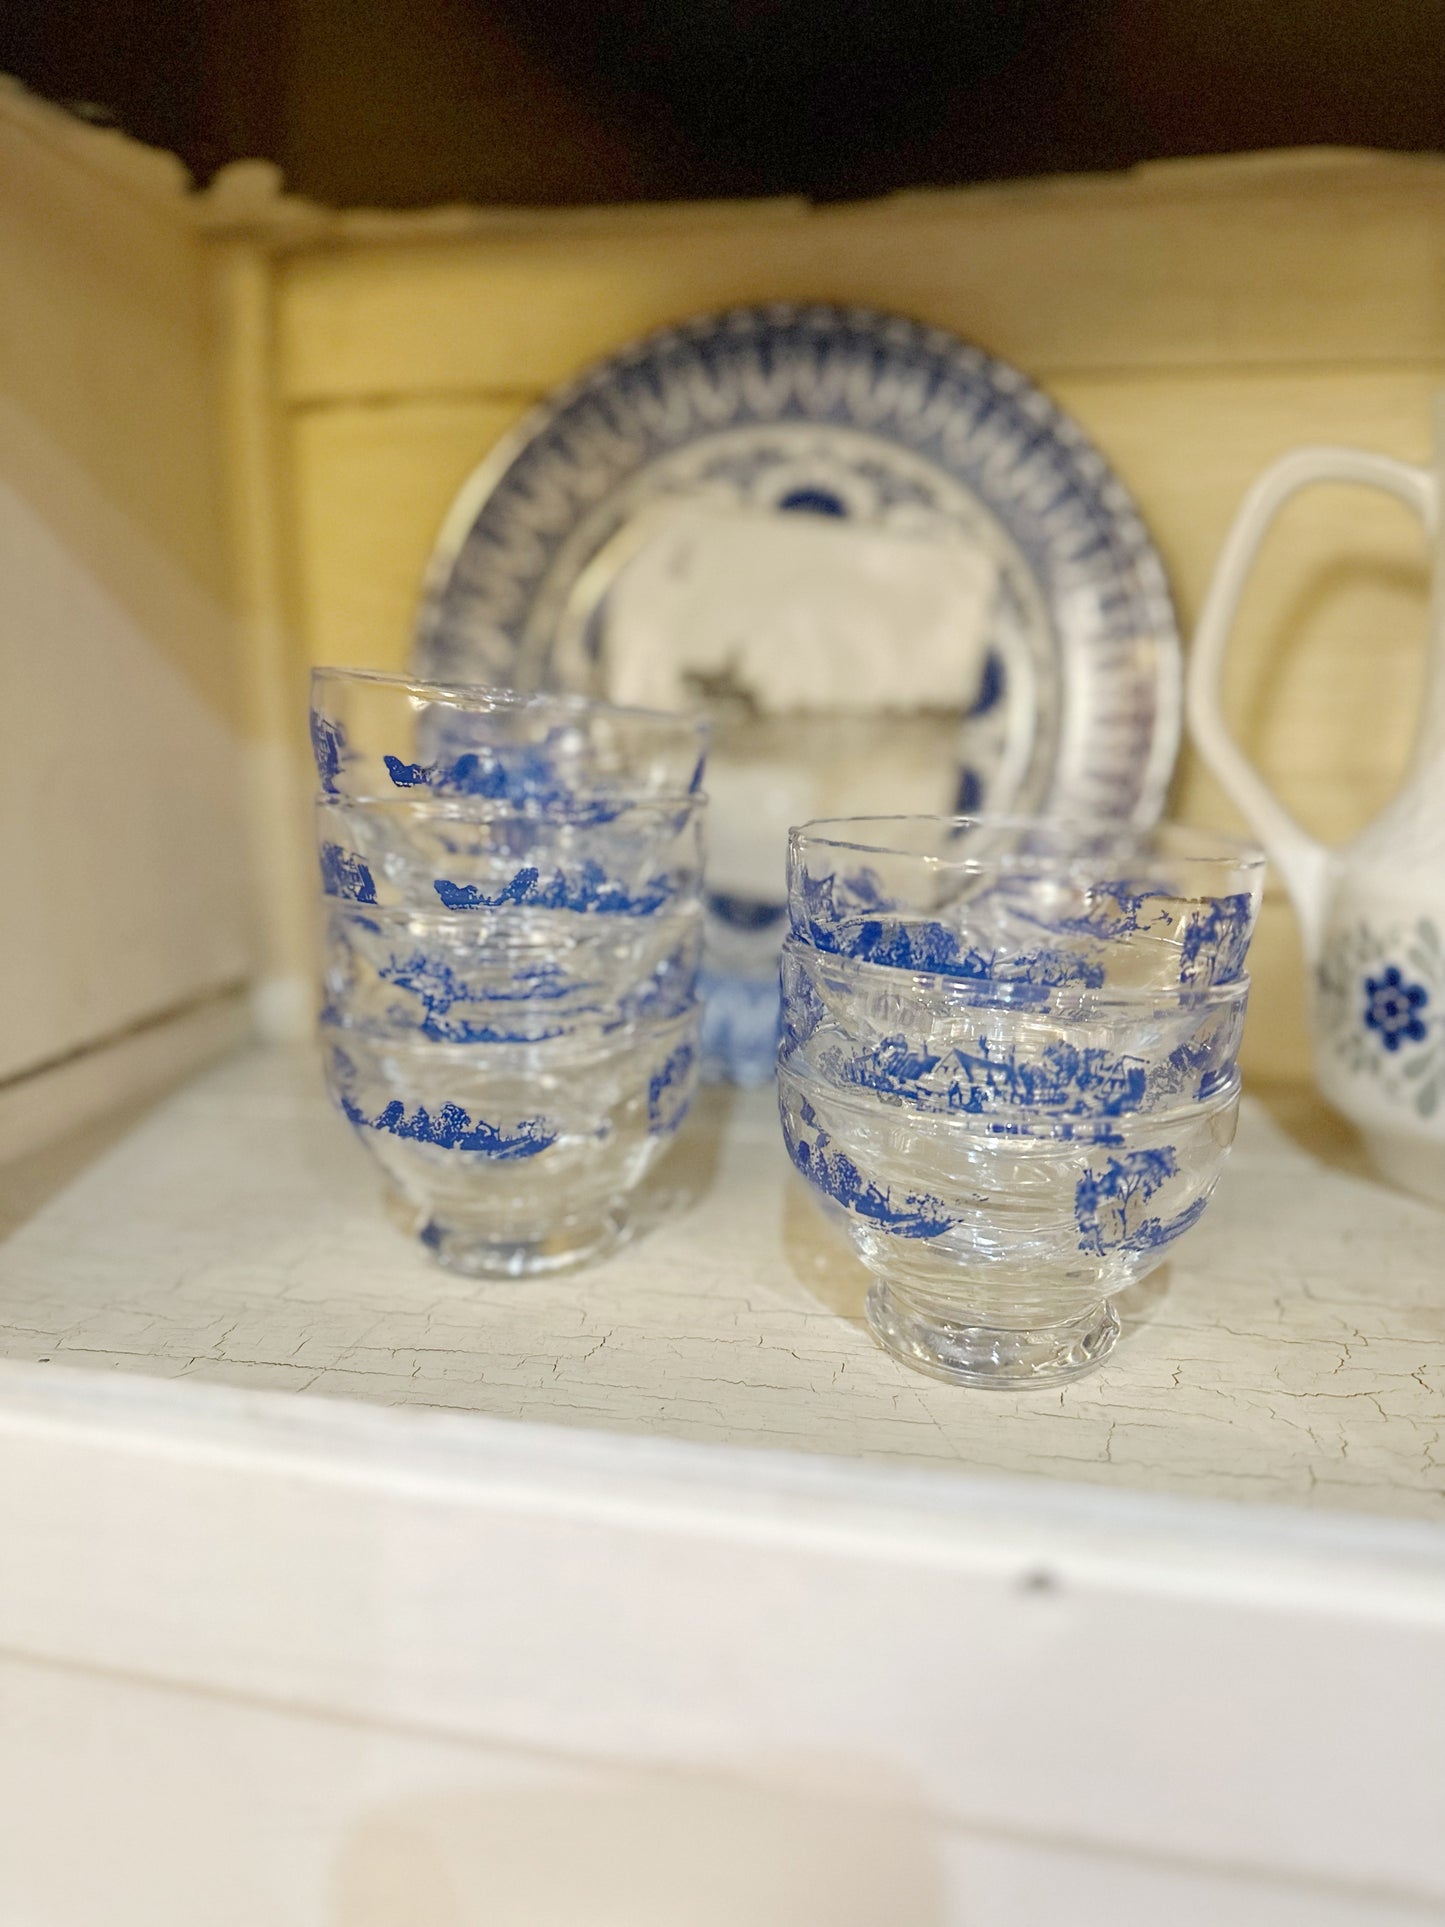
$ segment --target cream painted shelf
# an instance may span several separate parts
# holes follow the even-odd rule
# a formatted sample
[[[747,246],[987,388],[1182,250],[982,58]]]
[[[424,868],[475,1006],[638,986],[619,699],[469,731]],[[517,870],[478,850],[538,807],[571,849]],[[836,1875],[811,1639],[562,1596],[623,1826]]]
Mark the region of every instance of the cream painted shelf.
[[[241,1053],[148,1111],[111,1119],[0,1174],[0,1542],[11,1550],[0,1586],[0,1848],[9,1918],[76,1927],[414,1927],[414,1922],[647,1927],[1030,1927],[1065,1915],[1081,1927],[1422,1927],[1445,1918],[1445,1534],[1443,1216],[1371,1184],[1305,1099],[1248,1104],[1238,1154],[1189,1254],[1138,1298],[1125,1344],[1095,1377],[1045,1397],[966,1393],[915,1377],[874,1349],[859,1319],[860,1273],[783,1163],[769,1094],[711,1093],[678,1148],[652,1234],[610,1264],[542,1284],[480,1287],[435,1270],[384,1217],[365,1156],[327,1105],[309,1052]]]
[[[666,1170],[652,1233],[609,1263],[554,1280],[480,1286],[436,1270],[385,1217],[366,1158],[328,1106],[308,1052],[249,1051],[193,1082],[97,1154],[0,1245],[0,1357],[465,1412],[564,1426],[1054,1478],[1171,1493],[1445,1519],[1445,1215],[1379,1186],[1354,1167],[1348,1142],[1303,1095],[1247,1100],[1238,1146],[1213,1209],[1179,1261],[1135,1290],[1126,1340],[1103,1370],[1058,1392],[992,1395],[933,1384],[876,1350],[860,1319],[864,1275],[783,1161],[771,1093],[708,1092]]]

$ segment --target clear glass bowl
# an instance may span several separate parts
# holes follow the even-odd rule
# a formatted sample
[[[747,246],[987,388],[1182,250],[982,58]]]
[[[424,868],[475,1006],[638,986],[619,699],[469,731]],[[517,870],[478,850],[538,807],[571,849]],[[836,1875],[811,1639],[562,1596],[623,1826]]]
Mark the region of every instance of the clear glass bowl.
[[[782,969],[783,1049],[830,1082],[889,1095],[923,1109],[963,1115],[1101,1117],[1168,1108],[1213,1095],[1233,1076],[1246,1013],[1249,978],[1195,990],[1111,992],[1071,986],[1058,990],[900,970],[813,950],[794,938],[785,943]]]
[[[450,1045],[414,1037],[379,1037],[332,1022],[322,1024],[323,1062],[331,1094],[383,1171],[407,1221],[442,1264],[470,1276],[521,1276],[571,1267],[611,1249],[627,1234],[631,1199],[685,1116],[697,1079],[699,1015],[695,1003],[675,1017],[614,1028],[580,1024],[562,1035],[529,1043]]]
[[[703,912],[696,902],[672,915],[643,918],[584,918],[568,913],[478,913],[416,912],[332,902],[327,908],[323,960],[324,1011],[351,1026],[380,1034],[412,1033],[443,1043],[541,1041],[586,1020],[613,1024],[682,1015],[696,994],[703,939]]]
[[[569,912],[626,919],[668,914],[700,894],[703,860],[704,799],[616,806],[604,820],[541,816],[448,800],[387,798],[375,802],[323,796],[316,803],[317,836],[323,895],[354,903],[460,912],[513,910]]]
[[[319,668],[312,672],[311,736],[321,793],[375,799],[400,794],[491,801],[538,814],[604,812],[610,800],[675,799],[700,791],[708,727],[700,718],[669,715],[559,695],[524,695],[477,685],[447,685],[357,669]]]
[[[883,965],[965,978],[1012,981],[1044,988],[1071,983],[1092,987],[1194,987],[1231,980],[1242,972],[1260,901],[1265,864],[1262,852],[1238,840],[1166,824],[1149,831],[1004,817],[896,817],[815,822],[790,831],[789,912],[793,935],[818,949]]]
[[[785,1143],[795,1167],[843,1217],[855,1248],[874,1277],[866,1314],[878,1342],[905,1362],[941,1378],[981,1386],[1048,1385],[1094,1367],[1112,1350],[1120,1327],[1110,1298],[1161,1263],[1204,1212],[1232,1141],[1238,1110],[1237,1076],[1207,1100],[1168,1110],[1086,1120],[1016,1114],[997,1129],[993,1121],[925,1111],[878,1092],[833,1084],[784,1054],[779,1067],[779,1105]]]

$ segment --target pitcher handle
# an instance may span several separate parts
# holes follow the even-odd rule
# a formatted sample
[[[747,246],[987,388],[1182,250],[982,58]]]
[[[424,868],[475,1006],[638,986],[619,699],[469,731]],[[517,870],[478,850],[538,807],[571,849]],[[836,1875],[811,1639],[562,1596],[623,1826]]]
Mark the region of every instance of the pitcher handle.
[[[1244,497],[1225,541],[1195,631],[1187,684],[1187,704],[1191,735],[1202,756],[1251,825],[1281,873],[1299,917],[1307,955],[1315,954],[1324,908],[1324,893],[1331,851],[1308,834],[1282,806],[1233,739],[1224,721],[1221,700],[1223,659],[1244,583],[1271,523],[1292,495],[1311,484],[1329,482],[1356,483],[1383,489],[1416,510],[1428,533],[1433,532],[1437,510],[1435,482],[1430,472],[1380,454],[1334,446],[1303,447],[1286,454],[1260,475]]]

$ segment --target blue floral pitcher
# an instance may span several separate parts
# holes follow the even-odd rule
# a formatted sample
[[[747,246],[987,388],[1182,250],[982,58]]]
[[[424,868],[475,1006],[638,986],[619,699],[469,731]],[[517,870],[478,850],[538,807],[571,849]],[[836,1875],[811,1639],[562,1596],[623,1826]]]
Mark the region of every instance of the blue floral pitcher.
[[[1352,844],[1333,850],[1312,839],[1286,812],[1236,745],[1224,724],[1220,697],[1222,660],[1242,588],[1268,525],[1293,493],[1315,482],[1349,482],[1382,488],[1416,510],[1433,542],[1438,539],[1445,482],[1445,401],[1437,402],[1435,466],[1423,470],[1378,454],[1335,447],[1302,448],[1285,455],[1262,475],[1247,494],[1225,543],[1199,621],[1191,658],[1188,696],[1190,729],[1201,754],[1252,825],[1282,875],[1297,912],[1313,979],[1312,1022],[1316,1075],[1323,1093],[1360,1131],[1382,1176],[1445,1205],[1445,559],[1437,551],[1431,631],[1433,662],[1410,775],[1395,801]]]

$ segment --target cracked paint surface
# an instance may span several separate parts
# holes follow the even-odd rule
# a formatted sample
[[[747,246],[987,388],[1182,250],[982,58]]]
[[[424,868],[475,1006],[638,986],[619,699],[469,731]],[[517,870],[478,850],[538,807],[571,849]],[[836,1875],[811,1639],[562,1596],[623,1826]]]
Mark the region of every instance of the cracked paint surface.
[[[786,1163],[772,1092],[707,1091],[649,1196],[650,1233],[607,1263],[561,1278],[479,1285],[441,1272],[386,1216],[367,1161],[325,1099],[310,1053],[254,1052],[229,1062],[161,1105],[0,1245],[0,1356],[632,1432],[1097,1482],[1143,1489],[1445,1518],[1445,1215],[1371,1182],[1324,1131],[1325,1159],[1310,1153],[1255,1100],[1246,1100],[1238,1147],[1211,1209],[1178,1256],[1121,1300],[1126,1337],[1101,1371],[1046,1394],[951,1389],[908,1371],[874,1347],[860,1319],[866,1276]]]

